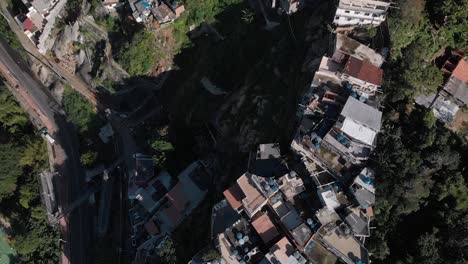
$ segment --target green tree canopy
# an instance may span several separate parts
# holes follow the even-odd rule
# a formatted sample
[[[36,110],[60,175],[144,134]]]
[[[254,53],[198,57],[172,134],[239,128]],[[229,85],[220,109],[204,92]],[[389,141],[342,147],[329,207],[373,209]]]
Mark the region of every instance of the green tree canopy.
[[[0,122],[4,129],[13,134],[21,130],[28,124],[28,120],[24,112],[19,105],[12,94],[6,88],[0,80]]]

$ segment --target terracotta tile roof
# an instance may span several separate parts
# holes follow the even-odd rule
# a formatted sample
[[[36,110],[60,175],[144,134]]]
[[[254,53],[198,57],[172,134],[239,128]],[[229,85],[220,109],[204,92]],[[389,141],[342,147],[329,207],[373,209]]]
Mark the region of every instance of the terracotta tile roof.
[[[147,232],[151,235],[155,235],[160,233],[160,231],[158,227],[154,221],[152,220],[151,220],[146,223],[145,224],[144,226]]]
[[[178,182],[165,196],[168,200],[169,206],[160,212],[167,217],[171,222],[171,223],[175,224],[179,223],[182,219],[184,210],[186,209],[188,203],[190,202],[187,197],[183,192],[183,186],[181,182]]]
[[[243,193],[244,193],[245,197],[243,200],[243,203],[249,213],[251,213],[254,211],[266,201],[266,198],[249,182],[250,174],[243,174],[237,181],[238,184]]]
[[[368,217],[372,217],[374,216],[374,212],[372,207],[368,207],[367,209],[366,207],[366,214]]]
[[[452,76],[466,83],[468,83],[468,63],[466,60],[462,59],[461,59],[456,67],[452,73]]]
[[[179,17],[184,11],[185,13],[185,9],[184,5],[180,5],[182,6],[178,6],[175,10],[176,17]]]
[[[270,248],[270,253],[274,255],[277,260],[281,263],[287,263],[289,256],[293,255],[295,251],[295,249],[285,236],[282,239],[278,241],[275,245]]]
[[[172,205],[179,211],[183,211],[185,208],[188,201],[186,196],[183,192],[183,185],[180,181],[166,194],[166,197],[170,200]]]
[[[252,225],[265,243],[269,242],[273,239],[279,234],[278,231],[270,219],[267,214],[262,215],[252,222]]]
[[[383,80],[383,70],[367,62],[358,59],[354,57],[350,56],[350,57],[344,68],[344,73],[361,80],[370,83],[377,85],[381,85]]]
[[[237,210],[238,209],[242,206],[242,199],[246,197],[245,196],[237,183],[236,183],[228,189],[223,192],[223,194],[233,209]]]

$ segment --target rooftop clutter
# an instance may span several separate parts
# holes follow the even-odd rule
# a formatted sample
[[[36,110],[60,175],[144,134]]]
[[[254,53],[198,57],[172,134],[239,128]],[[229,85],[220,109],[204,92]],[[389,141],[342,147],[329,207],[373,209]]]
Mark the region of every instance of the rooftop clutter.
[[[360,263],[369,263],[369,255],[365,245],[366,240],[371,234],[370,222],[373,218],[373,206],[375,202],[375,173],[365,164],[376,145],[378,135],[381,130],[382,113],[379,109],[379,99],[384,74],[380,68],[384,61],[384,56],[348,36],[337,34],[334,54],[331,58],[323,57],[309,90],[303,96],[298,115],[301,121],[291,146],[292,150],[301,159],[287,162],[276,144],[263,144],[258,147],[252,169],[241,176],[223,193],[226,201],[241,219],[223,232],[213,235],[224,262],[229,263],[332,263],[342,262],[351,264]],[[238,229],[241,222],[244,231],[236,238],[228,233]],[[278,163],[283,165],[281,174],[272,173]],[[381,10],[373,10],[384,16],[388,5],[384,4]],[[380,4],[381,1],[359,1],[364,4]],[[258,169],[257,161],[263,163],[266,167]],[[296,163],[302,164],[302,169],[296,170]],[[352,1],[340,1],[340,5]],[[246,239],[249,243],[245,250]]]
[[[132,11],[132,15],[136,22],[150,24],[156,21],[158,25],[162,25],[170,23],[176,20],[185,10],[184,5],[178,5],[177,1],[173,0],[128,0],[129,4]]]
[[[156,247],[198,206],[205,196],[211,179],[211,173],[209,166],[206,162],[198,161],[193,162],[178,175],[175,181],[165,170],[154,177],[153,163],[152,159],[144,155],[139,154],[135,154],[135,173],[128,179],[128,198],[130,202],[129,215],[131,239],[132,245],[136,248],[135,263],[143,263],[141,261],[152,256],[147,252],[153,252]],[[229,211],[225,214],[229,215]]]

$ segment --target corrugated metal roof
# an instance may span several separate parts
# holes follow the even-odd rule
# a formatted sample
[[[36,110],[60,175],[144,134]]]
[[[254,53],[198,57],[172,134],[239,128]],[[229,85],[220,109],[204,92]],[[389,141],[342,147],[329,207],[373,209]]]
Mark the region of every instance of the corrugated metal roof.
[[[372,129],[376,131],[380,131],[381,127],[382,112],[352,97],[349,97],[341,113],[342,116],[349,118]]]

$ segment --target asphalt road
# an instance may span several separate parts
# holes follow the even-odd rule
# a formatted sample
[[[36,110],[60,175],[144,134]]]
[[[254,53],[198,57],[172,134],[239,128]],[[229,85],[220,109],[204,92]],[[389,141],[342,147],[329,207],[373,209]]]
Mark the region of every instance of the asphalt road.
[[[55,170],[61,175],[59,188],[55,188],[59,193],[59,207],[64,208],[70,203],[78,197],[85,187],[84,171],[81,167],[80,160],[78,139],[75,131],[71,125],[67,122],[63,112],[53,96],[47,90],[34,76],[20,56],[14,51],[0,38],[0,68],[10,83],[17,91],[16,95],[23,96],[22,101],[26,101],[30,107],[25,111],[33,111],[32,115],[36,115],[47,129],[51,135],[56,141],[53,145]],[[63,243],[63,252],[62,263],[82,264],[87,263],[87,248],[89,219],[86,204],[78,208],[67,218],[61,221],[61,227]]]

